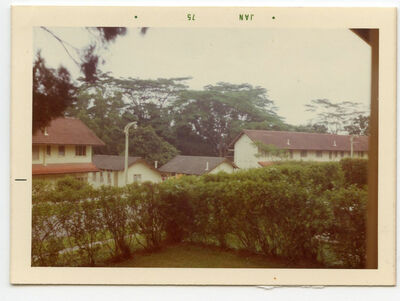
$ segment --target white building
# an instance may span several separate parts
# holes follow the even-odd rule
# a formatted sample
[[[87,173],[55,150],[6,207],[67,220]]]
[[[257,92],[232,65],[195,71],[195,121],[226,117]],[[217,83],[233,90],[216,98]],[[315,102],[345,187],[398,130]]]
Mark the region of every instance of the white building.
[[[92,146],[104,146],[104,142],[95,135],[83,122],[78,119],[65,117],[61,117],[53,120],[43,131],[37,130],[32,137],[32,177],[54,181],[67,175],[75,177],[83,181],[87,181],[89,172],[94,172],[99,171],[92,162]]]
[[[93,155],[93,163],[99,171],[90,173],[89,178],[89,183],[96,187],[104,185],[109,185],[119,187],[125,186],[125,179],[124,168],[125,158],[124,156],[106,155]],[[160,172],[147,163],[145,160],[139,157],[128,157],[128,168],[127,185],[137,181],[139,183],[147,181],[154,182],[161,182],[162,178]]]
[[[343,158],[350,157],[352,153],[355,158],[368,158],[368,136],[355,136],[312,133],[258,130],[243,130],[234,140],[230,145],[234,152],[234,163],[240,168],[254,168],[268,165],[276,161],[285,160],[326,161],[338,161]],[[268,146],[271,146],[270,151],[268,151]]]
[[[193,156],[186,156],[178,155],[162,166],[159,170],[165,178],[173,176],[178,177],[185,175],[193,175],[214,174],[223,171],[228,173],[232,173],[237,167],[234,163],[227,159],[222,157]]]

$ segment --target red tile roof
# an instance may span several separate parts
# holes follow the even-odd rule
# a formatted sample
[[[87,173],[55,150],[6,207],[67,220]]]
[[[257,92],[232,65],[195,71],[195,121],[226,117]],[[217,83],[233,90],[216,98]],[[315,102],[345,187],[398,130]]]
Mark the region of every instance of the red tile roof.
[[[33,164],[32,167],[32,175],[60,174],[80,173],[89,172],[95,172],[99,171],[94,164],[90,163],[67,163],[63,164],[49,164],[45,166],[41,164]]]
[[[248,136],[251,140],[264,143],[265,144],[270,144],[282,149],[301,150],[315,150],[338,151],[350,151],[351,147],[350,140],[351,136],[347,135],[322,134],[318,133],[291,132],[285,131],[251,130],[243,130],[234,140],[229,146],[233,146],[240,137],[244,134]],[[360,136],[354,137],[353,144],[353,151],[368,151],[368,144],[369,136]]]
[[[47,128],[47,136],[43,132],[39,130],[33,135],[32,140],[32,144],[53,144],[76,145],[86,145],[101,146],[106,144],[102,140],[95,135],[93,131],[88,128],[81,120],[69,117],[61,117],[51,121],[50,125]]]

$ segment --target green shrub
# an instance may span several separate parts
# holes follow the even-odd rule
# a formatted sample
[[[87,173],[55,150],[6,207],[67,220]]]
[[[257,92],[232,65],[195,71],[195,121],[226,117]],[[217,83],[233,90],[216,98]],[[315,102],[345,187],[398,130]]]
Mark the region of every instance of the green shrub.
[[[32,182],[32,203],[35,204],[41,202],[49,202],[54,201],[53,197],[54,193],[54,187],[51,182],[45,180],[41,180],[35,179]]]
[[[332,247],[342,266],[353,268],[365,268],[365,263],[366,223],[366,206],[368,198],[366,191],[355,186],[340,189],[335,191],[327,191],[323,197],[330,206],[333,214],[333,218],[328,232]]]
[[[127,186],[125,190],[129,215],[128,223],[129,225],[130,235],[134,237],[137,243],[141,245],[148,250],[155,250],[160,248],[160,247],[165,226],[165,220],[162,216],[158,185],[150,182],[146,182],[142,184],[135,183]],[[140,241],[139,236],[144,240],[144,244]]]
[[[327,265],[356,268],[365,266],[365,216],[367,191],[349,183],[357,182],[359,187],[365,186],[366,181],[361,179],[362,174],[356,166],[366,165],[364,161],[344,161],[337,163],[292,162],[276,164],[265,168],[238,171],[232,174],[222,173],[199,176],[187,176],[158,183],[131,184],[123,188],[105,186],[96,189],[70,178],[63,179],[52,185],[44,181],[35,182],[33,186],[32,237],[32,264],[41,266],[69,264],[95,266],[101,257],[110,256],[117,260],[130,257],[133,240],[144,249],[153,250],[160,248],[163,242],[174,243],[189,241],[216,245],[222,248],[234,248],[295,261],[302,259],[318,259]],[[110,248],[110,255],[105,255],[104,248]]]
[[[56,216],[63,229],[66,239],[67,245],[65,246],[73,250],[69,252],[65,252],[65,257],[69,257],[69,261],[76,261],[76,265],[80,265],[95,266],[97,254],[101,247],[101,242],[105,240],[105,227],[102,219],[101,208],[96,200],[84,200],[80,202],[63,202],[58,205],[59,209]],[[77,250],[72,249],[74,246],[78,246]],[[79,256],[76,256],[76,251]]]
[[[123,193],[123,189],[117,187],[103,186],[96,192],[101,210],[101,218],[103,223],[112,237],[113,244],[111,244],[111,248],[113,248],[113,256],[115,260],[125,259],[129,257],[131,252],[130,248],[129,239],[130,230],[129,227],[130,212],[128,209],[128,203]]]
[[[352,185],[354,184],[361,188],[368,184],[368,160],[364,159],[345,158],[340,161],[341,168],[344,172],[345,179],[346,185]]]
[[[193,199],[195,195],[191,189],[198,179],[195,177],[186,177],[179,180],[172,179],[158,185],[159,188],[160,206],[162,217],[165,222],[164,227],[166,234],[166,241],[169,243],[178,243],[185,239],[194,228],[193,222],[194,220]]]
[[[62,230],[58,220],[54,216],[56,215],[58,207],[56,205],[46,202],[35,204],[32,208],[32,240],[31,244],[32,258],[31,266],[55,266],[59,257],[59,252],[64,248],[62,240]]]

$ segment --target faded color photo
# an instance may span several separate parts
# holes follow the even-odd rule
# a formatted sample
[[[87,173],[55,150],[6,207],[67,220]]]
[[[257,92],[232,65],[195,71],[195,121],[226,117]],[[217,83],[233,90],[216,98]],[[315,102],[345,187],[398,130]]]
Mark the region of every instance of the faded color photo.
[[[209,28],[35,27],[34,31],[32,157],[32,266],[107,267],[261,268],[367,268],[367,211],[371,138],[372,58],[371,31],[367,29],[327,29]]]

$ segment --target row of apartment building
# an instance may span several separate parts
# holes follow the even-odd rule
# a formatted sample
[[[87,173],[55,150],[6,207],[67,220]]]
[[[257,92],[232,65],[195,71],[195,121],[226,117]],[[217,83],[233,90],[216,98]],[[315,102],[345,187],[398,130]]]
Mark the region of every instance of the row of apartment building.
[[[232,142],[229,147],[233,154],[233,161],[223,157],[189,156],[178,155],[164,165],[158,168],[156,161],[154,165],[139,157],[129,157],[127,183],[150,181],[159,182],[168,177],[173,176],[178,177],[182,175],[200,175],[208,173],[217,173],[221,171],[230,173],[238,169],[257,168],[269,165],[279,160],[336,161],[346,157],[368,158],[368,136],[354,137],[343,135],[257,130],[243,130]],[[124,156],[106,155],[93,155],[93,147],[106,145],[79,119],[65,117],[54,119],[44,131],[37,131],[32,138],[32,177],[54,181],[67,175],[71,175],[96,187],[103,185],[109,185],[121,187],[125,185],[124,165]],[[284,156],[260,149],[259,144],[266,145],[271,145],[280,150],[284,150]]]

